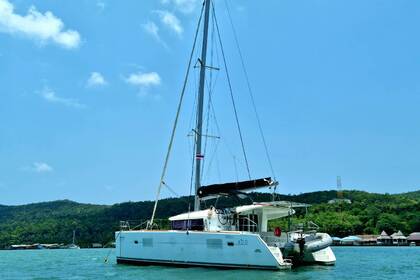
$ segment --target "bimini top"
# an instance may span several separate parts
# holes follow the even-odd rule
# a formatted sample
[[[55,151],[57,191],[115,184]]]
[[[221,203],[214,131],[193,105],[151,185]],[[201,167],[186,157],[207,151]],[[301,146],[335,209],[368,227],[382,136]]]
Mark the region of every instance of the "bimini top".
[[[237,182],[218,184],[209,185],[200,187],[197,191],[197,195],[202,199],[210,199],[216,197],[220,195],[234,195],[241,194],[241,192],[259,188],[275,186],[277,183],[270,178],[272,177],[264,178],[253,180]]]
[[[307,207],[311,205],[307,204],[301,203],[282,201],[275,201],[273,202],[264,202],[254,203],[250,205],[244,205],[231,208],[232,212],[238,214],[263,213],[266,217],[269,220],[289,216],[287,215],[292,215],[296,212],[292,208]],[[189,213],[185,213],[170,217],[169,220],[171,221],[184,220],[205,219],[209,219],[216,214],[216,209],[213,207],[205,210],[195,211]]]

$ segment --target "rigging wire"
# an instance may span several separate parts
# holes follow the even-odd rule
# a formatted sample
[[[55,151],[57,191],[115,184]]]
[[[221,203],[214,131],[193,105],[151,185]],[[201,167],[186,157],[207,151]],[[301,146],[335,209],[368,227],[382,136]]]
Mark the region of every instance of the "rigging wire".
[[[219,161],[218,155],[216,152],[215,156],[216,164],[216,170],[218,178],[218,181],[221,181],[221,175]]]
[[[197,101],[198,89],[197,74],[195,71],[193,76],[194,78],[194,84],[195,88],[193,89],[194,95],[194,99],[192,108],[197,108],[196,107]],[[192,111],[191,109],[191,114],[188,127],[189,128],[193,127],[192,126],[193,121],[196,114],[196,110],[194,109]]]
[[[203,6],[200,15],[197,27],[195,34],[192,50],[190,56],[186,73],[183,86],[180,97],[177,109],[176,115],[173,126],[166,156],[159,184],[157,192],[154,206],[151,219],[149,225],[146,227],[153,225],[153,222],[156,211],[157,206],[159,199],[161,189],[163,185],[167,167],[169,160],[175,135],[176,130],[181,109],[183,100],[190,71],[191,65],[192,60],[196,44],[200,26],[204,9],[204,4]]]
[[[220,63],[219,50],[215,47],[216,43],[215,36],[215,23],[212,19],[211,44],[211,57],[209,77],[210,82],[207,81],[206,84],[209,98],[208,99],[206,119],[206,131],[204,135],[209,135],[209,131],[210,127],[209,124],[212,118],[213,119],[215,126],[216,131],[213,132],[213,135],[217,135],[219,137],[213,137],[217,139],[214,150],[211,156],[209,157],[206,155],[208,146],[207,137],[205,142],[204,151],[205,158],[203,159],[202,174],[205,176],[203,180],[207,180],[211,171],[211,166],[213,161],[216,155],[216,164],[218,177],[218,181],[221,181],[221,176],[219,162],[217,155],[218,148],[220,143],[224,144],[227,150],[232,158],[235,169],[237,172],[236,166],[236,161],[237,159],[226,141],[224,141],[224,137],[222,137],[222,133],[218,124],[216,114],[213,103],[213,94],[216,88],[217,82],[219,78]],[[204,162],[208,162],[207,166],[206,173],[204,173]],[[213,75],[213,70],[216,70],[216,76]],[[238,177],[236,172],[236,178],[238,181]],[[210,162],[206,159],[210,158]],[[194,105],[197,104],[195,100]],[[215,65],[218,67],[213,67]],[[190,124],[191,127],[191,121]]]
[[[193,152],[191,153],[192,157],[191,162],[191,171],[190,184],[188,202],[188,214],[187,219],[189,222],[189,219],[191,208],[192,190],[193,186],[193,182],[195,166],[195,154],[194,152],[196,148],[196,144],[195,137],[193,137]]]
[[[189,198],[188,197],[186,201],[186,199],[182,199],[184,198],[179,194],[171,187],[165,182],[162,182],[163,185],[176,197],[182,198],[181,199],[181,201],[185,202],[188,206],[189,202]]]
[[[226,58],[224,52],[223,44],[221,38],[220,32],[216,16],[215,11],[214,3],[212,1],[212,13],[213,19],[215,23],[219,42],[221,50],[221,52],[226,73],[226,77],[228,82],[230,95],[234,111],[235,118],[238,131],[240,139],[241,145],[242,150],[245,162],[248,175],[248,176],[251,181],[251,175],[250,171],[244,143],[241,129],[240,125],[234,97],[230,77],[227,66]]]
[[[236,179],[238,182],[237,170],[236,163],[237,159],[234,152],[233,152],[228,143],[224,138],[222,135],[222,133],[216,116],[216,112],[212,101],[211,106],[211,108],[215,126],[217,135],[219,135],[220,144],[221,143],[222,143],[232,159],[234,169],[235,169]],[[221,176],[219,162],[218,157],[217,159],[217,164],[219,179],[220,182],[221,180]],[[216,158],[217,156],[217,154],[216,153]]]
[[[207,179],[210,175],[211,171],[214,161],[215,157],[217,154],[219,143],[219,141],[217,141],[214,146],[214,149],[212,153],[208,162],[205,177],[206,175],[205,179]],[[220,177],[219,180],[220,182]]]
[[[239,42],[235,28],[233,22],[231,15],[229,6],[227,1],[225,0],[224,2],[225,4],[229,20],[231,26],[235,41],[236,46],[238,50],[239,55],[241,62],[242,68],[247,84],[248,90],[253,108],[257,121],[260,135],[264,146],[265,152],[270,169],[273,176],[274,180],[276,180],[276,177],[271,159],[263,130],[260,118],[257,110],[255,101],[253,93],[248,74],[243,57]]]
[[[215,24],[213,19],[212,24],[211,39],[211,43],[210,64],[211,66],[209,74],[209,82],[205,85],[207,85],[208,96],[206,118],[205,140],[204,149],[204,155],[208,154],[207,153],[208,145],[209,138],[214,138],[216,142],[215,147],[213,151],[213,156],[209,157],[205,156],[203,160],[202,170],[202,174],[207,178],[210,171],[210,166],[214,155],[217,151],[217,147],[220,139],[220,132],[215,133],[211,134],[216,136],[210,136],[209,131],[210,129],[214,132],[212,127],[210,127],[211,119],[216,117],[213,109],[212,111],[213,97],[219,76],[219,65],[220,63],[219,58],[215,44]],[[206,172],[204,174],[205,165],[208,161]],[[217,63],[214,62],[215,52],[216,50],[216,57]],[[216,75],[213,75],[213,71],[216,71]],[[206,159],[210,157],[210,162]],[[213,66],[217,64],[217,67]]]
[[[193,91],[195,93],[194,96],[194,100],[192,108],[195,108],[191,111],[191,115],[188,127],[192,133],[187,136],[192,136],[190,141],[188,141],[189,146],[190,150],[190,154],[192,155],[192,160],[191,169],[192,167],[191,176],[191,182],[189,183],[192,184],[193,180],[195,164],[194,157],[195,159],[195,151],[196,139],[195,134],[194,136],[195,131],[192,125],[193,120],[196,115],[196,110],[198,99],[198,87],[197,74],[195,70],[194,73],[194,85],[195,87]],[[190,189],[190,193],[189,195],[191,196],[192,191]],[[191,185],[190,185],[190,187],[191,189]]]
[[[210,119],[210,112],[209,108],[211,100],[212,90],[213,73],[213,69],[211,69],[209,75],[208,83],[205,84],[207,84],[208,96],[208,101],[206,119],[205,135],[206,135],[204,143],[203,155],[206,155],[207,150],[208,138],[208,134]],[[210,66],[213,67],[213,59],[214,51],[213,53],[214,47],[213,48],[214,42],[214,20],[212,24],[211,36],[211,40],[210,59]],[[206,161],[205,157],[202,159],[201,174],[203,174],[204,169]]]

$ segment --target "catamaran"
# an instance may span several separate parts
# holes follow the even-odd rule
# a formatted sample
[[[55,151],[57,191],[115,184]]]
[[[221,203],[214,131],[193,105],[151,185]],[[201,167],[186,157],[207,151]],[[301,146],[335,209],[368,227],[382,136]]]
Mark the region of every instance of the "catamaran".
[[[204,0],[199,19],[192,50],[175,120],[151,218],[148,222],[145,229],[131,228],[129,222],[121,222],[121,229],[115,233],[117,263],[125,264],[152,265],[195,266],[231,268],[266,269],[272,270],[289,269],[293,265],[301,263],[316,263],[330,265],[335,263],[336,259],[330,247],[332,240],[328,234],[317,232],[315,224],[311,229],[299,228],[285,233],[278,227],[269,232],[269,221],[293,215],[297,208],[309,206],[305,204],[277,201],[255,203],[227,208],[212,206],[202,209],[204,202],[224,197],[245,197],[247,192],[262,188],[275,188],[278,183],[270,177],[218,184],[202,185],[202,161],[204,157],[202,143],[202,139],[208,135],[203,134],[203,107],[206,84],[206,72],[215,68],[206,64],[209,23],[211,16],[217,32],[219,31],[212,0]],[[204,15],[201,56],[198,60],[199,78],[196,123],[194,130],[194,161],[193,165],[195,190],[194,195],[194,209],[169,218],[170,230],[159,230],[155,225],[155,215],[162,187],[166,186],[165,177],[187,81],[203,15]],[[222,48],[222,54],[225,63],[224,53]],[[230,87],[229,76],[227,78]]]

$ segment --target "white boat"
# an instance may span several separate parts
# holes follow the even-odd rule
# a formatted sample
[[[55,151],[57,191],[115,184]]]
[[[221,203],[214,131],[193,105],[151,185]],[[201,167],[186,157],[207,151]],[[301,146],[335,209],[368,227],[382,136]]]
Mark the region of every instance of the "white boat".
[[[273,269],[290,268],[292,262],[283,258],[279,247],[268,245],[259,233],[259,227],[266,227],[268,219],[287,216],[289,208],[279,207],[274,204],[256,204],[254,205],[241,206],[227,210],[221,210],[213,208],[181,214],[170,218],[172,230],[165,231],[147,230],[124,230],[116,233],[116,251],[118,263],[141,264],[159,264],[189,266],[200,266],[242,268]],[[254,224],[260,215],[260,220],[265,221],[258,226]]]
[[[73,230],[73,233],[72,244],[67,245],[66,248],[67,249],[80,249],[80,248],[75,242],[75,230]]]
[[[332,241],[329,235],[325,233],[305,233],[299,230],[285,233],[277,233],[278,229],[268,232],[268,220],[286,217],[294,213],[290,202],[276,201],[275,202],[257,203],[226,209],[217,209],[213,208],[181,214],[169,218],[172,230],[165,231],[153,230],[130,230],[128,224],[122,227],[122,231],[116,232],[116,251],[118,263],[136,264],[140,265],[151,264],[187,266],[199,266],[266,269],[289,269],[292,264],[313,263],[328,265],[334,264],[336,260],[335,256],[330,247]],[[292,207],[303,207],[308,206],[294,202]]]
[[[67,246],[66,249],[80,249],[80,246],[79,246],[75,244],[71,244]]]
[[[292,263],[312,263],[335,264],[335,257],[329,246],[331,239],[328,235],[314,232],[306,232],[299,230],[282,234],[278,228],[270,232],[268,226],[269,220],[287,217],[293,214],[295,207],[304,207],[308,205],[276,201],[264,203],[255,203],[223,209],[212,207],[201,209],[202,202],[223,196],[243,196],[247,191],[259,188],[273,188],[277,187],[277,182],[269,177],[260,179],[230,183],[201,186],[202,161],[204,157],[202,147],[202,138],[207,136],[202,134],[203,120],[203,108],[206,72],[215,68],[206,64],[207,44],[210,14],[212,10],[213,24],[218,28],[211,0],[204,0],[199,25],[204,14],[203,37],[201,57],[198,64],[200,69],[200,80],[198,93],[196,126],[193,130],[195,139],[195,160],[193,168],[195,180],[194,211],[189,211],[169,218],[171,230],[157,230],[154,223],[156,210],[158,204],[161,188],[167,186],[164,181],[169,157],[171,150],[180,110],[191,63],[191,55],[188,69],[164,165],[160,180],[152,216],[145,229],[130,228],[130,224],[122,221],[120,231],[115,233],[117,263],[127,264],[148,265],[200,266],[211,267],[266,269],[275,270],[291,268]],[[197,28],[192,54],[193,55],[199,28]]]

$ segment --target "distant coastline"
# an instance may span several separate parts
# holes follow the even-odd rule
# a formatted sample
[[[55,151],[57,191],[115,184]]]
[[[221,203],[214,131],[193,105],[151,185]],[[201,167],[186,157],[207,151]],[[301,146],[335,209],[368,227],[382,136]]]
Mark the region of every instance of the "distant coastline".
[[[64,200],[15,206],[8,206],[0,205],[0,249],[5,249],[14,244],[70,244],[72,236],[72,230],[77,228],[77,237],[78,243],[81,247],[88,248],[95,244],[107,245],[114,241],[114,231],[119,230],[119,220],[131,220],[136,223],[149,219],[153,205],[152,201],[118,203],[110,206],[106,205],[85,204]],[[380,194],[349,190],[343,191],[343,197],[352,200],[352,204],[340,203],[329,205],[328,201],[337,197],[337,192],[332,190],[307,193],[295,195],[277,195],[277,199],[312,204],[310,208],[299,210],[291,220],[294,225],[309,220],[318,224],[323,232],[327,232],[332,236],[341,238],[352,235],[379,235],[384,230],[389,233],[400,231],[406,236],[414,232],[420,232],[420,191],[397,194]],[[160,203],[157,213],[162,229],[168,225],[166,218],[187,211],[189,197],[163,199]],[[272,200],[272,195],[268,193],[251,193],[249,198],[256,202]],[[269,224],[273,228],[277,226],[286,229],[289,225],[287,219],[273,221]],[[227,207],[231,206],[236,202],[220,199],[217,205]]]

